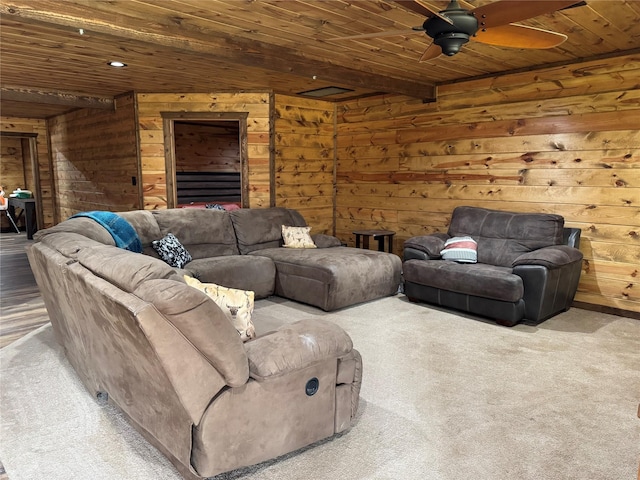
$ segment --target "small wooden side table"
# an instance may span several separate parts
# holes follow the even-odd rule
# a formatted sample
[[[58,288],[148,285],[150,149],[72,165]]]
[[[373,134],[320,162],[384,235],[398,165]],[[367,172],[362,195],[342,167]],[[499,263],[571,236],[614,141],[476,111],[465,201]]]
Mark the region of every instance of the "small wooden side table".
[[[371,237],[378,242],[378,251],[385,251],[384,245],[385,241],[385,238],[388,238],[388,252],[392,254],[393,246],[393,237],[396,233],[394,231],[384,230],[358,230],[352,232],[356,237],[356,248],[360,248],[360,240],[363,239],[362,248],[367,249],[369,248],[369,239]]]

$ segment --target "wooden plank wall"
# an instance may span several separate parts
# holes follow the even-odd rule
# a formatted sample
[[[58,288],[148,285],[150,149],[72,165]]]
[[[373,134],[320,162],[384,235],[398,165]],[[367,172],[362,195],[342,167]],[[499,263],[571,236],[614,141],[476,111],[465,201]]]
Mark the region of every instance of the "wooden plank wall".
[[[135,176],[137,185],[138,169],[135,118],[135,97],[131,94],[116,97],[116,111],[83,109],[49,119],[49,128],[58,202],[58,216],[57,223],[80,211],[104,210],[119,211],[126,211],[139,208],[140,200],[139,187],[132,183]]]
[[[247,112],[249,187],[249,207],[268,207],[270,203],[270,168],[271,158],[269,133],[270,123],[271,94],[266,92],[250,93],[241,92],[237,93],[194,93],[190,94],[170,93],[137,93],[138,115],[138,123],[143,194],[143,205],[145,209],[167,208],[166,173],[164,149],[163,121],[161,112]]]
[[[335,104],[326,101],[281,95],[275,95],[275,171],[276,205],[299,210],[312,228],[312,233],[321,233],[334,234],[334,206]]]
[[[20,185],[8,185],[5,179],[5,172],[12,178],[16,178],[22,175],[27,177],[26,181],[29,189],[34,190],[34,194],[39,196],[43,209],[44,227],[48,227],[54,224],[55,209],[52,168],[50,159],[48,134],[46,121],[42,119],[19,118],[9,117],[0,117],[0,127],[3,132],[33,134],[37,134],[36,141],[38,165],[39,165],[40,191],[36,193],[33,187],[30,183],[33,176],[30,171],[31,164],[27,147],[27,141],[20,141],[20,155],[25,156],[25,171],[21,174],[8,172],[15,167],[19,167],[18,163],[13,163],[11,168],[5,170],[4,145],[12,145],[18,149],[18,145],[11,142],[10,137],[3,137],[0,141],[3,145],[2,172],[0,176],[0,180],[6,188],[7,195]]]
[[[576,301],[613,309],[640,312],[640,118],[640,58],[636,55],[442,86],[438,90],[438,101],[430,105],[400,96],[379,97],[344,103],[338,108],[337,233],[342,239],[354,243],[351,231],[357,228],[387,228],[397,231],[395,250],[401,256],[403,241],[412,236],[446,230],[452,209],[460,204],[520,212],[545,212],[563,215],[568,226],[581,228],[584,265]]]
[[[237,122],[225,122],[233,125],[231,129],[222,125],[207,125],[176,122],[174,127],[175,141],[176,172],[241,172],[239,136]]]

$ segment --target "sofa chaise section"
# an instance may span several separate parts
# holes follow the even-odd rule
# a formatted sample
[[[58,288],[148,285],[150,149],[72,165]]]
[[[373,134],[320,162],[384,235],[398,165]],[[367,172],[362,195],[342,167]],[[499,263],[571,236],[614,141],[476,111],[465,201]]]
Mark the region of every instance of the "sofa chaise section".
[[[276,271],[275,293],[280,296],[315,306],[328,311],[379,298],[396,294],[401,282],[402,262],[398,256],[382,252],[338,246],[340,242],[336,239],[335,246],[328,248],[310,248],[300,249],[282,248],[281,226],[306,226],[304,218],[295,210],[275,207],[268,209],[240,209],[230,213],[237,237],[240,252],[252,258],[266,257],[274,262]],[[325,236],[314,236],[314,240],[319,244],[326,240]]]

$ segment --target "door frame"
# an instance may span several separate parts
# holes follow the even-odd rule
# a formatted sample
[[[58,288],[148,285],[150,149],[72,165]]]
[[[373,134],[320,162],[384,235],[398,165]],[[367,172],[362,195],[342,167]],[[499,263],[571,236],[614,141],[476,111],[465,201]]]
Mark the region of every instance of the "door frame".
[[[177,204],[177,190],[175,144],[175,121],[222,121],[237,122],[239,129],[239,144],[241,175],[241,207],[245,208],[249,206],[249,179],[247,126],[248,112],[160,112],[163,120],[164,146],[166,180],[167,198],[167,208],[175,208]]]
[[[28,139],[29,152],[32,174],[34,198],[35,198],[37,230],[44,228],[44,222],[43,205],[41,196],[40,166],[38,161],[37,142],[38,133],[28,132],[5,132],[0,132],[0,137],[11,137],[24,139]],[[23,160],[24,158],[24,148],[23,150]]]

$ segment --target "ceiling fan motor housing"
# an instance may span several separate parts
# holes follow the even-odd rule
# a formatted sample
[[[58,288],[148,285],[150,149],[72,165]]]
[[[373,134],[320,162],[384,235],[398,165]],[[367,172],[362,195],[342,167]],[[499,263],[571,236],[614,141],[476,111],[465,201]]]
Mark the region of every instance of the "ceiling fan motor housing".
[[[475,34],[478,29],[478,22],[475,16],[467,10],[460,8],[448,8],[440,13],[451,19],[454,25],[452,25],[441,19],[436,16],[431,17],[424,22],[423,27],[428,36],[434,39],[434,43],[440,46],[443,53],[449,57],[457,53],[463,45],[469,41],[469,37]],[[453,3],[449,6],[457,5],[457,2]]]

